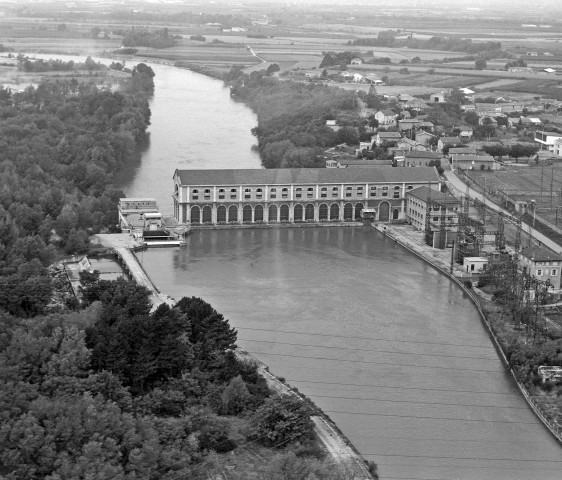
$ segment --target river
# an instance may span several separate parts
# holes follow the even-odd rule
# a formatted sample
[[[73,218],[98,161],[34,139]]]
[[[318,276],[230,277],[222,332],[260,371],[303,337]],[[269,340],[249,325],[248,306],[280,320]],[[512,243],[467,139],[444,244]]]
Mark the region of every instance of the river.
[[[314,228],[196,231],[189,237],[187,249],[153,249],[138,254],[144,267],[159,289],[175,298],[194,295],[206,299],[239,330],[239,345],[267,363],[273,373],[285,378],[329,414],[365,458],[377,462],[382,479],[560,480],[562,452],[558,444],[532,413],[499,360],[472,304],[458,287],[424,263],[373,230],[334,228]],[[171,213],[172,172],[177,168],[258,168],[260,159],[250,150],[254,140],[250,132],[256,121],[252,111],[232,100],[221,82],[191,72],[155,65],[156,82],[149,142],[139,162],[127,168],[118,179],[129,196],[156,197],[165,213]]]
[[[173,216],[173,206],[170,187],[175,169],[240,168],[260,168],[259,155],[250,149],[256,142],[249,130],[256,125],[255,114],[245,106],[230,99],[229,91],[222,82],[190,71],[162,65],[151,65],[155,72],[155,96],[150,102],[152,116],[148,144],[142,148],[142,160],[133,162],[117,176],[116,181],[129,195],[156,198],[162,214]]]

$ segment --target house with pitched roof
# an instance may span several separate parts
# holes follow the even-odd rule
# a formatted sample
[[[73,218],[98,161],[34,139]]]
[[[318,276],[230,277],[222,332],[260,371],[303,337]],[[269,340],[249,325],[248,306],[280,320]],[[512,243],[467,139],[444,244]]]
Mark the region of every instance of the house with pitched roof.
[[[545,247],[528,247],[521,250],[519,258],[519,266],[523,273],[529,274],[535,277],[539,280],[548,281],[552,284],[554,290],[560,290],[560,277],[562,265],[562,256]]]
[[[374,118],[378,121],[380,126],[385,126],[394,125],[398,116],[395,112],[389,109],[385,109],[387,110],[382,110],[375,113]]]
[[[403,167],[427,167],[433,161],[441,160],[441,156],[435,152],[427,151],[420,151],[412,150],[404,153],[404,160]]]
[[[433,138],[437,137],[433,134],[423,130],[419,131],[415,133],[415,141],[423,145],[428,146]]]
[[[386,142],[396,142],[400,140],[403,136],[398,132],[390,132],[380,131],[375,135],[371,137],[372,142],[379,146]]]
[[[452,157],[452,155],[476,155],[478,152],[476,148],[467,146],[468,147],[456,147],[450,148],[448,153],[449,157]]]
[[[451,166],[453,170],[459,169],[462,170],[500,170],[500,164],[492,156],[485,154],[480,155],[464,154],[453,154],[451,157]]]
[[[408,138],[403,138],[398,140],[396,144],[396,150],[411,151],[426,151],[427,147],[424,145]]]
[[[447,145],[457,145],[462,143],[460,137],[457,136],[453,137],[447,136],[443,136],[445,137],[440,137],[437,146],[437,150],[441,153],[443,153],[443,148]]]
[[[473,135],[473,130],[472,126],[464,125],[456,128],[460,129],[459,136],[462,139],[470,139]]]
[[[430,97],[430,103],[445,103],[446,101],[446,96],[445,92],[436,92],[438,93],[431,94]]]

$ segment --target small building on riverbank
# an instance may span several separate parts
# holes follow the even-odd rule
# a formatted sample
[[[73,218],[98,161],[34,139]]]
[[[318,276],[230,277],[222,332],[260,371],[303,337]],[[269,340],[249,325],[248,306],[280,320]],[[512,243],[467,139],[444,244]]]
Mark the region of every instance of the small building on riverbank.
[[[374,209],[376,222],[386,222],[406,219],[406,193],[424,185],[438,192],[441,182],[434,167],[422,167],[414,169],[397,168],[388,166],[373,166],[369,168],[240,169],[228,170],[176,170],[174,174],[174,216],[178,223],[193,225],[288,223],[361,221],[363,208]]]
[[[160,228],[162,225],[162,219],[155,198],[121,198],[118,205],[119,225],[121,229],[127,230],[149,228]]]

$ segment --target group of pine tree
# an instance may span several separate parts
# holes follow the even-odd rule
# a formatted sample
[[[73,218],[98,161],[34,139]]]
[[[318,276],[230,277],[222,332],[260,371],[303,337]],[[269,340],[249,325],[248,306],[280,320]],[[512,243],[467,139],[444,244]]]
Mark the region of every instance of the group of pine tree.
[[[65,256],[87,252],[91,234],[112,231],[117,223],[116,201],[124,195],[112,185],[113,174],[135,156],[136,148],[144,139],[151,118],[147,100],[154,86],[152,68],[139,63],[128,80],[116,90],[70,80],[43,83],[20,92],[0,91],[0,478],[64,480],[87,479],[205,479],[220,472],[226,462],[224,454],[253,445],[285,450],[271,459],[256,478],[299,480],[350,478],[343,470],[331,468],[312,439],[311,407],[294,397],[273,396],[254,364],[239,360],[235,354],[237,334],[226,319],[202,299],[185,297],[175,305],[152,308],[148,290],[126,279],[103,281],[96,272],[81,274],[81,298],[54,305],[52,301],[57,286],[50,268]],[[246,479],[249,472],[229,472],[229,478]]]

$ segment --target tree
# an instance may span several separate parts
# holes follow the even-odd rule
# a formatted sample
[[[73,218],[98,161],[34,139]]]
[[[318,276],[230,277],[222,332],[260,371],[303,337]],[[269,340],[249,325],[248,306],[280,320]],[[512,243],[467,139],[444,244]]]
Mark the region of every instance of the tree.
[[[538,152],[539,148],[537,145],[527,145],[519,143],[512,145],[509,151],[509,155],[513,158],[515,158],[517,163],[519,158],[524,157],[530,157]]]
[[[280,452],[274,457],[268,465],[263,480],[314,480],[323,479],[330,480],[335,477],[335,467],[327,462],[316,459],[298,457],[294,451]]]
[[[465,114],[464,119],[469,125],[474,126],[478,125],[479,123],[479,116],[476,112],[472,111],[474,112],[469,112]]]
[[[368,124],[372,129],[376,128],[379,126],[379,122],[375,117],[374,115],[370,115],[368,118]]]
[[[86,69],[89,70],[95,70],[99,69],[99,63],[95,62],[90,56],[88,56],[85,61],[84,64]]]
[[[490,145],[485,145],[482,147],[485,152],[490,155],[496,159],[500,161],[503,156],[509,155],[510,148],[500,144],[494,144]]]
[[[98,321],[86,330],[87,345],[92,351],[92,365],[97,371],[107,370],[119,376],[125,385],[131,388],[132,393],[140,394],[167,379],[180,377],[185,370],[193,366],[194,350],[188,338],[189,324],[179,310],[172,310],[166,305],[162,305],[150,316],[143,314],[111,316],[103,312]]]
[[[444,156],[447,156],[451,148],[461,148],[465,146],[461,143],[462,144],[452,144],[448,143],[443,146],[442,152]]]
[[[495,117],[498,126],[503,126],[507,127],[509,124],[508,118],[503,116],[502,116]]]
[[[468,103],[468,100],[467,100],[465,95],[460,89],[456,88],[451,90],[451,92],[447,101],[452,104],[461,105]]]
[[[428,165],[428,166],[432,167],[436,167],[439,175],[442,175],[444,172],[444,170],[442,166],[441,165],[441,159],[434,159],[436,160],[431,160]]]
[[[516,61],[506,63],[504,69],[507,70],[510,68],[515,67],[527,67],[527,63],[522,59],[517,59],[519,60],[514,60]]]
[[[184,297],[175,305],[186,317],[190,324],[190,331],[188,335],[188,340],[193,346],[195,354],[195,360],[198,365],[203,368],[208,368],[214,365],[217,360],[217,356],[224,354],[229,350],[236,348],[237,333],[235,329],[230,327],[229,322],[206,302],[199,298],[193,297]]]
[[[284,446],[291,441],[303,440],[311,436],[313,429],[313,424],[310,418],[310,409],[301,399],[292,395],[290,396],[281,396],[268,398],[263,405],[259,407],[255,413],[250,419],[249,431],[248,438],[269,447]]]
[[[345,127],[340,128],[336,135],[337,140],[338,144],[341,143],[345,143],[349,145],[355,145],[359,143],[359,136],[357,131],[355,127],[347,126],[343,126]]]
[[[238,375],[231,380],[221,393],[222,407],[223,412],[228,415],[235,415],[245,410],[252,397],[244,381],[240,375]]]
[[[95,26],[93,27],[92,27],[90,32],[93,39],[97,39],[98,38],[101,31],[100,27]]]
[[[477,138],[482,139],[496,136],[496,130],[495,126],[491,124],[486,124],[488,125],[478,125],[473,128],[474,136]]]
[[[475,69],[478,70],[483,70],[487,68],[487,62],[485,58],[478,58],[475,62]]]
[[[280,71],[280,68],[278,64],[274,63],[273,63],[269,65],[266,71],[266,73],[269,77],[270,76],[279,71]]]

